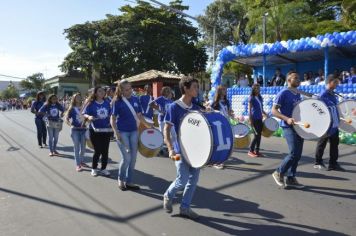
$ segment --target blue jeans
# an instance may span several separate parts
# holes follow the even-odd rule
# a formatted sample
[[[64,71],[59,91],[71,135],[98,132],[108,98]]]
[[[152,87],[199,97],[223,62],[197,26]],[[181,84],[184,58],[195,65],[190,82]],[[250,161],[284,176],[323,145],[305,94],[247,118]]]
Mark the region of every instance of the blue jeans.
[[[294,130],[293,128],[283,128],[283,134],[287,142],[289,150],[289,154],[286,156],[277,170],[277,171],[283,175],[284,175],[286,172],[288,177],[295,177],[296,175],[297,166],[302,154],[304,139],[299,136]]]
[[[46,141],[47,131],[45,123],[42,118],[35,118],[35,122],[37,130],[37,134],[38,144],[40,146],[42,146],[42,144],[46,144]]]
[[[135,167],[137,155],[138,143],[138,131],[136,130],[137,131],[127,132],[120,132],[122,143],[122,145],[119,145],[122,154],[122,158],[120,164],[119,163],[118,179],[129,184],[132,183],[132,177],[133,171]],[[130,150],[129,151],[128,153],[126,149]]]
[[[47,127],[48,134],[49,138],[49,146],[50,152],[54,152],[56,151],[56,147],[58,142],[59,133],[59,129],[58,129]]]
[[[74,145],[74,154],[76,166],[79,166],[83,161],[83,160],[85,153],[86,143],[85,134],[86,130],[84,129],[73,129],[72,127],[71,132],[71,137],[73,141]]]
[[[179,161],[175,161],[175,163],[177,171],[177,175],[175,180],[174,180],[166,191],[164,195],[170,199],[172,200],[175,196],[176,192],[184,188],[183,197],[181,203],[181,208],[190,208],[190,206],[197,184],[199,177],[200,169],[191,167],[185,160],[182,156]]]

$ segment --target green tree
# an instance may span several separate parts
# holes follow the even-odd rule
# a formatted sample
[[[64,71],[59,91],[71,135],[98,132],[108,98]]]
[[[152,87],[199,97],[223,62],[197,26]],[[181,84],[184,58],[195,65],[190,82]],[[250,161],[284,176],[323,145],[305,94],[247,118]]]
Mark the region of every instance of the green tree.
[[[45,79],[42,73],[37,73],[27,77],[26,79],[21,81],[20,84],[21,87],[26,90],[33,91],[39,91],[43,89],[44,89],[44,85]]]
[[[61,66],[62,71],[67,72],[75,70],[80,70],[86,74],[88,78],[93,77],[93,72],[96,73],[94,80],[99,79],[105,83],[111,83],[124,75],[128,76],[143,72],[152,69],[167,71],[172,71],[185,74],[193,72],[205,70],[207,57],[204,46],[198,43],[199,34],[198,29],[192,26],[191,23],[181,16],[170,12],[162,8],[156,8],[143,1],[137,1],[137,5],[133,7],[127,5],[120,8],[122,15],[107,15],[106,19],[98,21],[75,25],[65,30],[65,34],[71,48],[72,52],[68,54]],[[180,10],[185,10],[189,7],[183,6],[181,0],[177,0],[169,4],[173,7]]]
[[[4,99],[17,98],[19,97],[19,93],[16,87],[10,82],[10,83],[6,89],[1,93],[1,97]]]
[[[205,11],[203,16],[201,14],[198,18],[200,29],[202,30],[204,38],[204,42],[208,48],[212,49],[213,39],[213,29],[215,25],[216,39],[216,47],[217,51],[228,45],[234,44],[238,42],[247,43],[249,39],[249,35],[246,31],[246,25],[248,20],[247,15],[247,10],[244,1],[228,0],[221,0],[219,1],[215,1],[208,6]]]

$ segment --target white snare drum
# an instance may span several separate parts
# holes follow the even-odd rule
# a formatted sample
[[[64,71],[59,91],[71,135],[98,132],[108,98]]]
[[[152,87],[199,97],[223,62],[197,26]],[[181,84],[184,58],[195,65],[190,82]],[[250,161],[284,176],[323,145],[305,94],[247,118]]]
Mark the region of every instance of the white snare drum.
[[[241,148],[245,148],[249,146],[250,144],[251,139],[249,134],[250,132],[250,128],[246,125],[242,123],[239,123],[239,124],[232,126],[232,130],[234,137],[234,148],[240,149]]]
[[[269,117],[265,119],[263,123],[262,136],[267,137],[271,137],[275,131],[277,131],[279,127],[279,125],[278,121],[273,118]]]
[[[63,126],[63,120],[54,121],[46,119],[45,122],[46,122],[46,126],[49,128],[59,129],[59,131],[61,131]]]
[[[323,101],[316,99],[308,99],[298,102],[293,109],[292,116],[296,122],[304,123],[310,125],[306,127],[302,125],[294,125],[294,129],[299,136],[307,140],[311,140],[318,139],[326,135],[331,123],[331,115],[326,105]]]
[[[352,133],[356,132],[356,101],[354,100],[346,100],[338,104],[338,109],[340,117],[340,124],[339,128],[343,131],[348,133]]]
[[[138,149],[141,154],[145,157],[152,157],[157,156],[160,150],[163,145],[163,136],[161,132],[157,129],[153,128],[148,128],[150,129],[144,129],[141,133],[139,137],[139,142]]]

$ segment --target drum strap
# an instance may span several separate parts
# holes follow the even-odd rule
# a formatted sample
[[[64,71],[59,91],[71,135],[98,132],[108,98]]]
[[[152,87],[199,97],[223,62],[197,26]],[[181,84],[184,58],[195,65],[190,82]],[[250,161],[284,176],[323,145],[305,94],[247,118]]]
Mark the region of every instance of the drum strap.
[[[138,127],[140,122],[136,113],[134,109],[128,100],[124,97],[122,97],[122,99],[128,107],[136,121],[137,127]]]
[[[151,95],[148,103],[147,106],[145,113],[146,115],[149,111],[151,102],[153,101],[152,97]]]

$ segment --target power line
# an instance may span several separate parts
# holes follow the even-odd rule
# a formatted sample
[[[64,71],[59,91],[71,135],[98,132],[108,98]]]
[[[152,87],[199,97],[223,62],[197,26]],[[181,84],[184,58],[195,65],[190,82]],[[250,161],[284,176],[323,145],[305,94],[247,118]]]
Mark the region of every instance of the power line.
[[[0,77],[5,77],[10,78],[23,80],[27,78],[22,78],[14,76],[8,75],[0,74]]]

